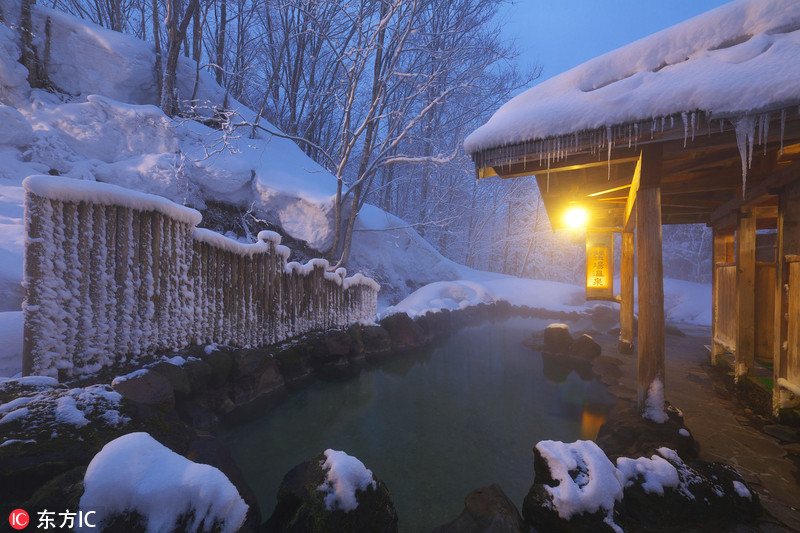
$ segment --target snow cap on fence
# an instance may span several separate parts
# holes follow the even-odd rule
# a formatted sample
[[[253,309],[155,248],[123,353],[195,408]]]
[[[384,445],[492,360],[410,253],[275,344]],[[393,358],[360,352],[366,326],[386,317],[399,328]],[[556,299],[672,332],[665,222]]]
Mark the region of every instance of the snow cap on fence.
[[[113,184],[46,175],[34,175],[26,178],[23,182],[23,186],[26,191],[42,197],[65,202],[85,202],[110,206],[116,206],[143,211],[155,211],[181,222],[196,225],[202,220],[202,216],[197,210],[180,205],[159,196],[124,188]]]
[[[293,272],[305,276],[313,272],[315,267],[322,268],[323,270],[327,269],[329,264],[327,260],[319,258],[311,258],[305,265],[295,261],[286,263],[285,270],[288,274]]]
[[[258,240],[266,242],[272,242],[276,246],[280,245],[282,239],[281,235],[276,232],[267,230],[264,230],[259,232],[257,236]]]
[[[232,239],[208,229],[202,228],[195,228],[194,233],[194,240],[206,243],[222,250],[242,256],[251,256],[257,253],[265,253],[269,251],[269,246],[266,242],[248,243],[243,243]]]
[[[376,291],[380,291],[380,286],[377,282],[370,278],[368,278],[359,273],[347,278],[343,280],[343,288],[347,289],[353,286],[363,285]]]

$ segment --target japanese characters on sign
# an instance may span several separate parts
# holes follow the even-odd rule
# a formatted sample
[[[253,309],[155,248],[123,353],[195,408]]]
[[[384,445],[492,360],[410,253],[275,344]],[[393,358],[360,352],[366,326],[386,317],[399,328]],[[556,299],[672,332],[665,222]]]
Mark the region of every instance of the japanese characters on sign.
[[[587,231],[586,238],[586,300],[606,299],[613,300],[613,232],[591,232]]]

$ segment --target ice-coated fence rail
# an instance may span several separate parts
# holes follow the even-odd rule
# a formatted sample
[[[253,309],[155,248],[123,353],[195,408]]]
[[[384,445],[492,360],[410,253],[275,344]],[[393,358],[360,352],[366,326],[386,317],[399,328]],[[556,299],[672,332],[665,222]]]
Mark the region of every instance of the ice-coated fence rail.
[[[346,278],[344,268],[329,273],[327,260],[313,259],[306,264],[288,263],[289,249],[280,245],[280,235],[261,231],[256,244],[243,244],[197,226],[202,214],[159,197],[108,184],[48,176],[32,176],[24,180],[25,208],[24,324],[23,373],[65,378],[93,372],[118,361],[195,344],[217,343],[241,347],[267,345],[314,330],[345,325],[357,320],[375,317],[379,284],[359,274]]]

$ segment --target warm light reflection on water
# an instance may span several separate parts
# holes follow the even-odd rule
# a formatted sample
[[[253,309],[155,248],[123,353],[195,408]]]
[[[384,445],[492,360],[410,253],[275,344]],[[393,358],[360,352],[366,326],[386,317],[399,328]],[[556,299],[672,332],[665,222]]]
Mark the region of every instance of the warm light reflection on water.
[[[586,440],[593,440],[597,435],[600,428],[608,418],[608,411],[600,408],[591,404],[584,406],[582,415],[581,432],[581,439]]]
[[[277,489],[284,474],[297,464],[311,458],[327,448],[342,450],[361,459],[390,489],[398,512],[401,531],[427,531],[456,517],[463,508],[464,497],[474,489],[497,482],[519,508],[533,480],[533,446],[542,439],[569,441],[593,438],[614,403],[602,385],[591,379],[591,369],[563,359],[547,358],[521,344],[534,331],[541,331],[550,321],[519,318],[462,330],[434,349],[384,363],[344,382],[318,382],[298,393],[260,419],[221,434],[258,497],[265,519],[272,513]]]

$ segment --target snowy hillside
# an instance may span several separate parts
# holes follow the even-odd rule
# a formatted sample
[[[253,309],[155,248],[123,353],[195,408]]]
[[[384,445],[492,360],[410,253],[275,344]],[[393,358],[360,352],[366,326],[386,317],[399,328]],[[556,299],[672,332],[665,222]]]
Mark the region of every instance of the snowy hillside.
[[[207,199],[252,208],[257,216],[282,227],[287,234],[322,252],[332,246],[332,198],[336,189],[336,179],[308,157],[291,141],[261,132],[251,139],[251,127],[222,131],[188,120],[169,120],[157,106],[153,46],[135,38],[95,26],[57,11],[34,5],[35,44],[42,51],[45,20],[49,17],[52,23],[48,76],[63,94],[29,89],[25,69],[16,61],[20,54],[19,36],[14,30],[20,5],[14,0],[0,2],[6,25],[0,26],[0,77],[3,81],[0,97],[0,155],[4,162],[0,171],[0,303],[2,310],[18,310],[22,296],[22,179],[28,175],[49,172],[81,179],[98,180],[153,193],[202,210]],[[362,270],[384,284],[383,299],[404,297],[416,284],[460,277],[463,268],[443,258],[402,221],[368,205],[358,224],[349,270]],[[201,74],[197,93],[202,115],[209,116],[223,104],[224,92],[209,75]],[[195,64],[182,56],[178,76],[180,94],[192,94]],[[235,102],[228,102],[238,115],[233,121],[254,121],[255,113]],[[275,129],[262,120],[261,125]]]

